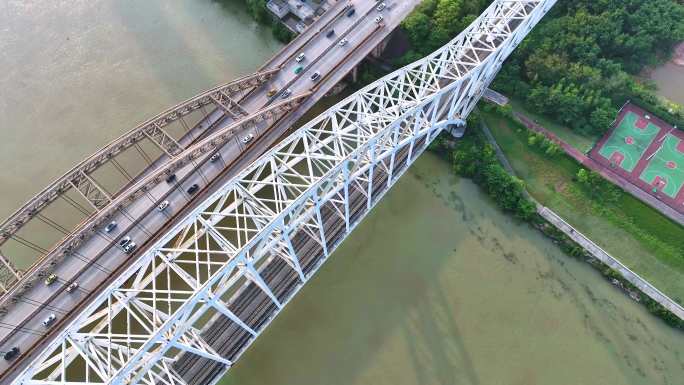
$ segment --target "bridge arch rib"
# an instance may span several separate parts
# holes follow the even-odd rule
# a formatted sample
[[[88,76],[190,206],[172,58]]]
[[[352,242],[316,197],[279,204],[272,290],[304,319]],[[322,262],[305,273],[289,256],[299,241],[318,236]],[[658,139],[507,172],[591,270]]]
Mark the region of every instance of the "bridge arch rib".
[[[173,107],[142,123],[104,146],[57,179],[25,203],[0,225],[0,248],[31,220],[38,216],[49,205],[72,189],[77,191],[96,213],[112,202],[113,197],[98,184],[91,175],[102,166],[116,159],[118,155],[146,139],[150,141],[171,159],[179,154],[185,149],[174,137],[164,130],[167,126],[198,110],[208,106],[219,109],[234,118],[242,118],[246,116],[233,99],[235,95],[258,86],[269,80],[280,69],[272,69],[252,74],[213,88],[195,96]],[[5,292],[22,276],[13,265],[9,257],[0,253],[0,292]],[[238,112],[231,112],[236,108]]]
[[[496,74],[503,61],[557,0],[495,0],[477,20],[442,49],[377,81],[350,96],[292,134],[208,198],[150,248],[87,307],[16,380],[22,384],[72,384],[81,383],[134,384],[181,384],[210,383],[227,370],[368,212],[444,128],[443,120],[465,119]],[[217,322],[224,322],[238,343],[228,351],[209,334]],[[214,378],[198,378],[193,369],[193,361],[214,374]]]

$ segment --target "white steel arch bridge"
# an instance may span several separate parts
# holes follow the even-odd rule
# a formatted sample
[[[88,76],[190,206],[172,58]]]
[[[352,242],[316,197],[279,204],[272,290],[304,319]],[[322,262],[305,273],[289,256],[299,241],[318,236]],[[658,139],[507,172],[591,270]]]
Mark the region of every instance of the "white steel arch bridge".
[[[494,0],[481,16],[451,42],[429,56],[380,79],[347,98],[302,127],[210,196],[150,248],[81,312],[15,380],[14,384],[203,384],[215,382],[232,365],[412,163],[448,124],[461,125],[511,52],[557,0]]]

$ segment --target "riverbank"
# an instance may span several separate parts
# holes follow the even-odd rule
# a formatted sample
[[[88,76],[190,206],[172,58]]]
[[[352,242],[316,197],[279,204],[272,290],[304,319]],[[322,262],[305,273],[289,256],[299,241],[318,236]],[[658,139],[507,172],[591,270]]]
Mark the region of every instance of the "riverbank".
[[[557,155],[550,158],[529,144],[530,135],[524,127],[500,115],[485,112],[483,115],[498,143],[510,161],[515,171],[525,182],[528,190],[536,200],[552,209],[623,263],[681,304],[684,297],[684,262],[681,257],[684,246],[684,230],[649,207],[629,195],[604,184],[609,182],[600,182],[601,188],[592,189],[578,180],[577,176],[581,167],[572,159],[564,155]],[[604,187],[605,195],[598,192]]]
[[[540,204],[525,189],[525,195],[530,200],[536,203],[538,215],[546,221],[536,223],[537,228],[558,243],[562,242],[564,251],[569,255],[578,258],[583,258],[602,272],[613,284],[621,289],[638,303],[645,299],[645,304],[653,314],[656,314],[674,327],[684,330],[684,308],[620,262],[550,209]],[[499,161],[509,174],[516,175],[508,159],[492,134],[486,123],[482,120],[480,127],[485,137],[496,153]],[[559,238],[560,233],[564,234],[564,238]],[[551,148],[551,144],[547,144],[547,148]]]

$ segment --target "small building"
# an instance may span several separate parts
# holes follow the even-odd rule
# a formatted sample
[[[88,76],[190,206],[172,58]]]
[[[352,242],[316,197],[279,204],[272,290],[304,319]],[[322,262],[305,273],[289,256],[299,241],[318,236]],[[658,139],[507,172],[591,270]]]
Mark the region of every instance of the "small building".
[[[329,7],[328,0],[269,0],[267,3],[267,9],[283,24],[290,30],[297,34],[303,32],[306,27],[313,23],[314,19],[324,13]]]

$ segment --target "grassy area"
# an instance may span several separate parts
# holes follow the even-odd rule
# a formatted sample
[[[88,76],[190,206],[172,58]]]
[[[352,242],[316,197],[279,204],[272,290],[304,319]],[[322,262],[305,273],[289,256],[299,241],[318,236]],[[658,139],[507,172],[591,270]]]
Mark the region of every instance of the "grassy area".
[[[567,127],[561,125],[544,116],[539,115],[534,112],[527,110],[522,102],[514,98],[510,99],[510,103],[514,110],[523,114],[533,119],[548,129],[560,138],[581,151],[586,152],[590,150],[599,138],[598,136],[591,137],[579,134]]]
[[[568,156],[560,155],[550,158],[528,144],[528,131],[520,128],[507,119],[491,113],[482,113],[485,120],[519,177],[524,180],[530,193],[543,204],[549,207],[623,263],[680,303],[684,303],[684,228],[672,222],[630,195],[623,192],[615,203],[599,202],[574,178],[580,166]]]

